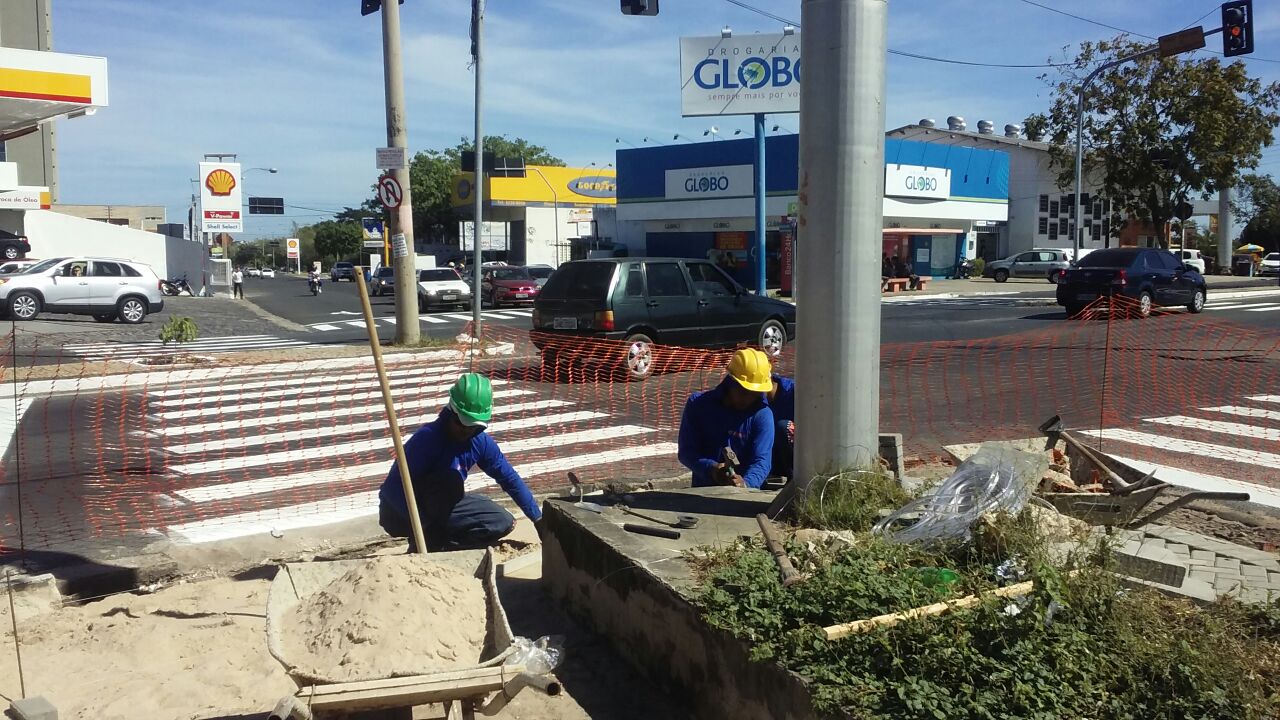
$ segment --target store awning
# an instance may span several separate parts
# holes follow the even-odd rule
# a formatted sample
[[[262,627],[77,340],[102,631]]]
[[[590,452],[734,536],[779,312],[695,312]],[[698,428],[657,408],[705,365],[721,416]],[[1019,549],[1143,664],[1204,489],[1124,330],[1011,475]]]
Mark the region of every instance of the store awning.
[[[75,113],[88,112],[108,104],[107,58],[7,48],[0,48],[0,136],[31,128],[48,119]]]

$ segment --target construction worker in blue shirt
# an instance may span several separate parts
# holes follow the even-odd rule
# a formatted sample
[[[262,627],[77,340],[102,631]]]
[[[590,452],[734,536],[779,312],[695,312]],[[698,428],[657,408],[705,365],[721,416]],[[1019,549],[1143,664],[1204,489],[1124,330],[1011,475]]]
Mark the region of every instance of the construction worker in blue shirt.
[[[772,389],[769,359],[756,349],[743,349],[735,352],[728,365],[726,378],[714,389],[692,395],[684,408],[678,439],[679,462],[692,470],[692,486],[732,485],[755,488],[761,487],[770,473],[776,423],[764,395]],[[735,466],[727,460],[722,450],[727,447],[731,449],[741,464]]]
[[[448,404],[435,420],[419,428],[405,444],[405,453],[427,550],[436,551],[486,547],[495,543],[514,529],[515,520],[509,512],[484,495],[465,492],[464,484],[473,466],[478,466],[504,489],[536,527],[540,525],[541,511],[525,483],[505,458],[495,441],[484,431],[492,416],[492,390],[488,377],[468,372],[460,377],[450,391]],[[379,518],[381,526],[391,537],[409,537],[410,552],[416,551],[411,529],[408,507],[398,465],[393,463],[379,493]]]
[[[795,384],[793,379],[773,373],[771,377],[772,387],[767,394],[767,400],[775,420],[775,433],[772,456],[772,474],[790,479],[793,473],[795,426]]]

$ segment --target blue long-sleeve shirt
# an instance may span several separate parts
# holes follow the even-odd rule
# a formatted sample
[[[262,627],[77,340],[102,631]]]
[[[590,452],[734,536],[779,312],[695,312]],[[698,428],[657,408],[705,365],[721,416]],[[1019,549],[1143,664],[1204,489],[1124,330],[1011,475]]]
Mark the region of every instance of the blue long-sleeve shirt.
[[[503,455],[497,444],[486,432],[481,432],[462,446],[451,443],[445,424],[451,420],[446,408],[437,419],[420,427],[404,445],[410,477],[421,477],[436,471],[450,469],[456,473],[459,486],[464,483],[472,467],[477,465],[500,485],[517,504],[528,518],[535,521],[541,517],[541,511],[525,483]],[[379,492],[380,501],[399,510],[407,516],[408,509],[398,465],[394,462]],[[418,498],[419,502],[431,502],[426,498]]]
[[[723,404],[725,388],[723,383],[710,391],[693,394],[686,403],[681,422],[678,443],[678,454],[680,462],[692,471],[692,486],[697,487],[719,484],[712,477],[713,468],[720,463],[721,449],[728,445],[734,451],[742,465],[740,472],[746,485],[753,488],[761,487],[771,471],[771,458],[775,431],[773,414],[766,402],[762,402],[743,412],[734,411]]]
[[[776,394],[769,402],[775,421],[795,421],[795,382],[791,378],[773,374],[772,378],[778,387]]]

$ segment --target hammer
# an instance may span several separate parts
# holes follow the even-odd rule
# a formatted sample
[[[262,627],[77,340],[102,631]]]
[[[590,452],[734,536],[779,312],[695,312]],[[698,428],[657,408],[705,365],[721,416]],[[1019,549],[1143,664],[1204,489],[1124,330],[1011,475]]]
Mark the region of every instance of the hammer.
[[[728,445],[722,448],[720,455],[720,462],[726,464],[719,472],[719,476],[717,479],[722,485],[731,485],[742,487],[743,483],[736,479],[737,475],[737,470],[740,466],[740,462],[736,454]]]

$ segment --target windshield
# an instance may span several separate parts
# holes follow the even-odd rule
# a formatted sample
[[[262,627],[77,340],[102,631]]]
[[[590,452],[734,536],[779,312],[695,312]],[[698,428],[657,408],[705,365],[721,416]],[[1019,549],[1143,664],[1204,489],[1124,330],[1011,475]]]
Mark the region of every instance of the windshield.
[[[610,262],[588,262],[572,262],[561,266],[548,281],[540,294],[543,299],[568,300],[588,300],[596,302],[604,302],[618,264]],[[635,265],[635,272],[639,273],[639,266]]]
[[[1280,253],[1270,253],[1263,258],[1268,261],[1276,261],[1280,260]]]
[[[1134,251],[1127,249],[1104,249],[1091,252],[1079,261],[1078,267],[1127,268],[1137,255]]]
[[[429,269],[420,271],[420,281],[456,281],[460,278],[455,271],[450,269]]]
[[[349,268],[353,268],[353,264],[348,262],[339,262],[335,264],[335,268],[341,268],[345,269]]]
[[[536,279],[540,279],[549,278],[554,271],[554,269],[549,267],[529,267],[527,269],[531,276]]]
[[[26,274],[39,273],[52,268],[68,259],[66,258],[52,258],[33,265],[22,271],[22,274]]]
[[[378,277],[392,277],[394,273],[394,269],[390,267],[384,267],[379,269],[378,273]]]
[[[532,279],[528,269],[520,267],[514,268],[501,268],[493,270],[493,278],[497,280],[527,280]]]

